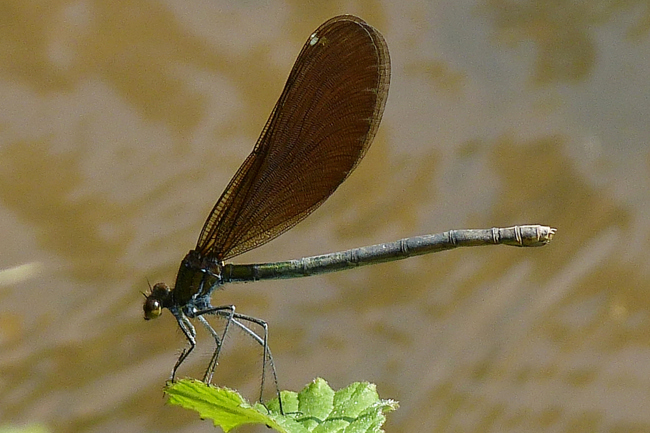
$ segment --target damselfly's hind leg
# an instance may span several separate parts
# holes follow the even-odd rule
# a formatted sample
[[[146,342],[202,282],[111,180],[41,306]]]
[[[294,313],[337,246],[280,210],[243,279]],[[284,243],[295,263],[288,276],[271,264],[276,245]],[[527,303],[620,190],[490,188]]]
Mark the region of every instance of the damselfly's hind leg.
[[[267,322],[254,317],[236,313],[234,306],[221,306],[199,312],[196,315],[213,336],[217,345],[203,380],[207,383],[211,380],[217,364],[223,341],[231,324],[237,327],[263,347],[262,377],[261,381],[259,402],[263,402],[264,389],[266,378],[267,364],[270,365],[274,384],[279,404],[280,412],[284,414],[280,392],[275,364],[268,343],[268,326]],[[225,329],[220,337],[202,316],[206,314],[213,314],[227,319]],[[257,325],[263,329],[263,337],[258,334],[242,322],[248,322]]]

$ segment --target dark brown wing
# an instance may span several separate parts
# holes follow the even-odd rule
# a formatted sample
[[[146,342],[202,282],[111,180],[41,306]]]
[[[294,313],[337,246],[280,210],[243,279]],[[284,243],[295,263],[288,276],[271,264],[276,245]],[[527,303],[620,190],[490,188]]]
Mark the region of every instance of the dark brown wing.
[[[265,244],[292,227],[321,205],[346,178],[362,158],[372,141],[381,119],[389,87],[390,63],[387,46],[380,33],[356,16],[337,16],[322,24],[309,38],[298,57],[280,97],[255,147],[234,176],[213,209],[202,230],[196,248],[200,253],[224,260]]]

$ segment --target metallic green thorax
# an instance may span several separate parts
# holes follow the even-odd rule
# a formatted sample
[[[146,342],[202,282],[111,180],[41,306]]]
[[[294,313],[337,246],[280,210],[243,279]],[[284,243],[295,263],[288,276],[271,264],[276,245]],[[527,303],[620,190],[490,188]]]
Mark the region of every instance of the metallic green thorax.
[[[173,298],[172,302],[176,305],[187,305],[192,298],[196,299],[209,295],[214,288],[222,283],[221,278],[221,266],[215,258],[202,256],[196,251],[192,249],[186,256],[181,263],[177,276],[175,285],[172,294]]]

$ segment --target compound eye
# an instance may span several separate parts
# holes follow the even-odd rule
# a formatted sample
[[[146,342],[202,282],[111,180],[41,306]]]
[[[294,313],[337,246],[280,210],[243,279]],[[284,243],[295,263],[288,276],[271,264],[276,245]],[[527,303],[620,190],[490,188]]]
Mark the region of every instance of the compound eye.
[[[146,300],[143,306],[145,320],[154,319],[158,317],[162,314],[162,306],[161,302],[157,299],[150,296]]]

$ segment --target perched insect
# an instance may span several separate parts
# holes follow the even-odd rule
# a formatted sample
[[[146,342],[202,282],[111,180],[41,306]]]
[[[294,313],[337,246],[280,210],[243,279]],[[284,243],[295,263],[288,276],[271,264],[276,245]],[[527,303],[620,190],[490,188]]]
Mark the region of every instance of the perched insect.
[[[395,242],[291,261],[261,264],[225,264],[224,261],[265,244],[291,228],[321,205],[351,173],[370,146],[381,120],[389,88],[390,62],[387,45],[378,31],[357,17],[345,15],[329,19],[309,37],[295,63],[282,93],[252,152],[243,163],[220,197],[207,219],[194,249],[181,262],[174,289],[163,283],[154,284],[144,303],[144,319],[158,318],[166,307],[175,317],[190,345],[182,352],[171,372],[172,381],[179,367],[196,346],[196,331],[190,319],[197,319],[213,336],[216,346],[203,378],[206,383],[211,381],[225,336],[231,326],[238,327],[260,344],[264,353],[260,402],[263,394],[267,362],[271,367],[276,390],[277,376],[268,343],[268,327],[265,321],[236,312],[233,305],[211,306],[211,293],[225,283],[299,277],[340,270],[463,246],[498,244],[521,246],[540,246],[550,241],[555,230],[549,227],[536,225],[474,230],[457,230],[405,239]],[[205,318],[208,314],[225,318],[225,327],[220,335]],[[251,329],[251,325],[262,327],[262,336]]]

